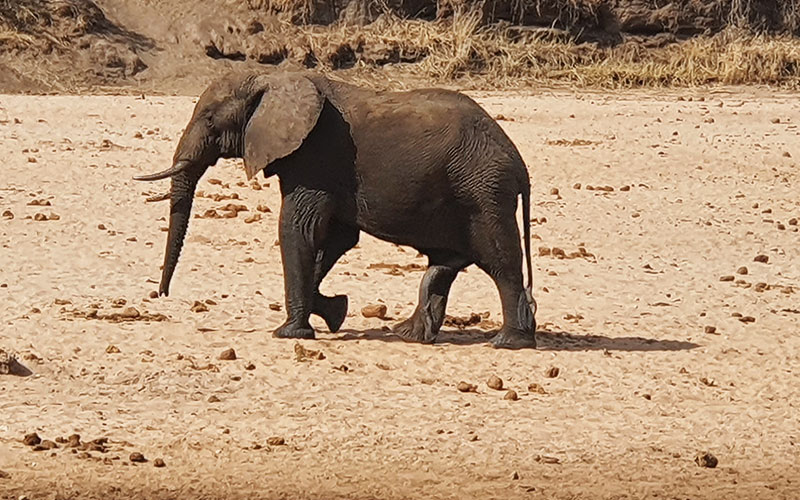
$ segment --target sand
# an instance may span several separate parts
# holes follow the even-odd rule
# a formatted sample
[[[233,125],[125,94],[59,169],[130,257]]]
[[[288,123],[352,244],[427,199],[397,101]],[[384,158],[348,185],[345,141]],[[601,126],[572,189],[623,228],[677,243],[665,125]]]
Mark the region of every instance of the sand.
[[[350,295],[350,313],[341,332],[331,335],[317,318],[318,340],[298,343],[324,355],[298,360],[295,341],[273,339],[270,332],[283,321],[283,284],[277,240],[278,185],[274,177],[250,186],[238,161],[224,161],[208,172],[198,188],[207,194],[239,195],[233,200],[196,199],[195,215],[235,202],[248,207],[234,218],[193,218],[169,298],[150,299],[160,275],[168,203],[144,201],[169,185],[132,182],[131,176],[165,168],[195,102],[191,97],[0,96],[0,146],[4,159],[0,198],[0,224],[0,349],[15,354],[30,376],[0,376],[0,498],[289,498],[293,499],[518,498],[800,498],[800,349],[799,144],[800,103],[796,95],[736,89],[726,91],[474,94],[507,131],[525,157],[533,182],[533,240],[539,350],[493,351],[485,341],[500,320],[499,300],[491,279],[472,266],[454,284],[448,314],[464,318],[484,312],[478,324],[445,327],[436,345],[405,344],[385,331],[413,310],[424,260],[413,251],[364,236],[330,273],[322,291]],[[20,441],[32,431],[51,441],[77,432],[84,442],[108,437],[106,453],[67,447],[37,452]],[[516,402],[486,385],[493,374],[520,395]],[[361,307],[385,303],[389,319],[362,317]],[[694,456],[707,450],[719,460],[716,469],[697,466]],[[458,392],[460,381],[477,385],[477,392]],[[235,349],[236,360],[217,359],[228,348]],[[147,463],[130,463],[133,452],[143,453]]]

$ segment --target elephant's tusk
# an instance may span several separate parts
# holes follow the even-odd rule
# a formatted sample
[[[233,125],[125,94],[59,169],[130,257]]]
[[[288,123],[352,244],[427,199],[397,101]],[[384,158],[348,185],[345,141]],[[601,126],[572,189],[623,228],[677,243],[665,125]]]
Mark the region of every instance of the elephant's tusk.
[[[139,176],[134,176],[133,179],[139,181],[152,181],[164,179],[172,176],[184,170],[190,163],[184,160],[179,160],[181,161],[176,162],[173,166],[166,170],[152,174]]]

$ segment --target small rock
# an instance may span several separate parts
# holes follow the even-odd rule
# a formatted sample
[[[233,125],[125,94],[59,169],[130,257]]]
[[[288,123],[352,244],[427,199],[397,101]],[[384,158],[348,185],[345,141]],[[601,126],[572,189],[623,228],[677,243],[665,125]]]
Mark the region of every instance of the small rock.
[[[503,388],[503,383],[502,379],[494,375],[493,375],[488,379],[487,384],[487,386],[492,389],[497,390],[502,390]]]
[[[791,226],[797,226],[798,224],[798,219],[796,218],[791,218],[790,220],[789,218],[788,224]]]
[[[457,391],[466,393],[467,392],[477,392],[477,386],[463,381],[462,381],[458,383],[457,387]]]
[[[758,254],[754,259],[755,262],[764,263],[768,263],[769,259],[769,257],[768,256],[763,254]]]
[[[111,354],[116,354],[121,352],[119,348],[114,345],[110,345],[105,349],[106,353]]]
[[[577,190],[581,189],[581,183],[576,183],[573,185],[573,189],[577,189]]]
[[[0,470],[0,479],[7,479],[11,476],[8,473],[2,470]]]
[[[778,230],[785,230],[786,228],[784,224],[780,223],[779,222],[776,226]]]
[[[512,480],[519,480],[520,478],[520,477],[519,473],[515,471],[512,475]]]
[[[275,311],[280,311],[282,308],[281,304],[275,302],[269,304],[269,309]]]
[[[232,360],[236,360],[237,358],[235,351],[232,347],[221,352],[218,358],[218,359],[223,360],[231,361]]]
[[[530,383],[528,387],[528,391],[532,393],[545,394],[547,394],[545,390],[540,384],[536,383]]]
[[[771,123],[775,124],[779,124],[781,122],[780,118],[772,118],[771,121]]]
[[[158,458],[154,460],[154,466],[158,468],[162,468],[166,465],[163,459],[159,458]]]
[[[651,394],[647,393],[642,394],[643,398],[649,401],[650,400],[652,400],[652,398]]]
[[[193,305],[191,307],[191,311],[197,313],[203,312],[207,312],[209,309],[207,305],[202,302],[198,301],[195,301]]]
[[[14,219],[14,213],[9,210],[5,210],[2,214],[3,218],[7,219],[9,220]]]
[[[629,185],[625,185],[620,188],[620,192],[621,191],[625,192],[630,191],[631,187]]]
[[[48,450],[55,449],[59,448],[59,447],[54,441],[48,440],[43,440],[39,446],[44,450]]]
[[[738,320],[744,323],[752,323],[756,321],[756,319],[752,316],[743,316]]]
[[[747,275],[748,273],[748,269],[746,268],[748,267],[742,266],[738,268],[736,272],[741,275]]]
[[[551,187],[550,194],[553,195],[559,195],[559,189],[554,187],[552,189]]]
[[[718,460],[715,456],[708,452],[699,452],[695,458],[695,462],[698,466],[706,468],[715,468],[718,464]]]
[[[216,395],[212,395],[206,400],[210,403],[217,403],[221,401]]]
[[[386,319],[387,307],[385,304],[372,304],[366,306],[361,309],[361,314],[366,318],[373,318]]]
[[[154,299],[158,298],[159,296],[158,292],[156,291],[151,291],[148,295],[149,298]]]
[[[281,437],[274,436],[267,439],[267,444],[271,446],[280,446],[285,445],[285,438]]]
[[[248,363],[245,367],[245,371],[246,370],[250,371],[255,370],[256,366],[252,363]]]
[[[704,331],[707,334],[715,334],[716,332],[716,327],[714,326],[705,326]]]
[[[735,277],[732,275],[724,275],[719,278],[719,281],[724,282],[731,282],[735,280]]]
[[[549,378],[555,378],[559,376],[560,370],[558,367],[550,367],[545,373],[545,375]]]
[[[142,463],[147,462],[147,460],[144,456],[144,455],[138,452],[135,452],[130,454],[129,460],[132,462],[137,463]]]
[[[267,206],[262,204],[258,204],[260,205],[257,205],[256,209],[258,212],[267,213],[271,212],[271,209]]]
[[[23,443],[28,446],[33,446],[37,445],[41,443],[41,439],[38,435],[37,433],[31,433],[26,435],[25,435],[23,439]]]
[[[73,434],[68,437],[67,442],[67,447],[70,448],[77,448],[82,445],[81,444],[81,440],[80,435],[76,434]]]
[[[788,151],[784,151],[782,154],[782,156],[787,158],[791,158],[791,154]]]
[[[245,218],[244,221],[246,224],[250,224],[261,220],[262,217],[260,213],[255,213]]]
[[[139,317],[140,313],[136,308],[132,307],[127,307],[120,313],[120,317],[130,319],[134,319]]]
[[[515,401],[519,399],[518,394],[513,390],[508,390],[504,396],[503,400],[506,400]]]

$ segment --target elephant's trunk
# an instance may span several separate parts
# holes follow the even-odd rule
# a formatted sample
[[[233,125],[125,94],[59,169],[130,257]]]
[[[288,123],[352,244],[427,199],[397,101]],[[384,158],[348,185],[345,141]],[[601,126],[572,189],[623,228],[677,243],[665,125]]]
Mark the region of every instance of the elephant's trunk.
[[[171,177],[170,208],[170,219],[159,293],[159,295],[169,296],[169,285],[177,265],[189,222],[196,185],[207,168],[190,167],[181,170]]]

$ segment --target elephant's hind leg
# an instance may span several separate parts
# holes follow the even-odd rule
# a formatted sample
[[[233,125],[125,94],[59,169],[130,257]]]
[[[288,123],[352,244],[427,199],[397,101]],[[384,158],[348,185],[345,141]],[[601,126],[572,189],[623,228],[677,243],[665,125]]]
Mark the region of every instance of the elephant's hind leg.
[[[503,325],[499,331],[491,340],[493,347],[515,349],[536,347],[535,334],[536,323],[523,285],[522,266],[522,255],[519,242],[519,235],[514,218],[510,217],[501,222],[491,224],[484,220],[475,233],[477,236],[474,242],[478,256],[476,264],[492,277],[499,291],[503,313]]]
[[[419,302],[412,316],[395,326],[393,330],[395,334],[409,342],[433,343],[436,338],[444,320],[448,296],[452,284],[460,270],[468,264],[467,262],[458,262],[436,263],[441,261],[432,260],[421,282],[419,293]]]
[[[338,331],[346,317],[348,305],[347,295],[337,295],[329,298],[319,292],[319,285],[338,259],[357,244],[359,237],[359,229],[333,221],[330,226],[327,237],[322,249],[318,251],[317,255],[314,279],[315,287],[313,300],[312,313],[321,317],[327,325],[330,332],[334,333]]]

